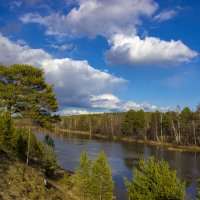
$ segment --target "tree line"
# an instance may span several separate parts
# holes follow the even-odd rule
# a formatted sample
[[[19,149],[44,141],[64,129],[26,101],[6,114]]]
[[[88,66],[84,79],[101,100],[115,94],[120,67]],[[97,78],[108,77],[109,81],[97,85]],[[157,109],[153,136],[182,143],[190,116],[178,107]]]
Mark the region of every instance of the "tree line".
[[[181,110],[178,106],[175,111],[160,112],[162,111],[149,112],[131,110],[123,113],[113,113],[93,114],[74,116],[63,116],[62,121],[57,124],[57,128],[63,129],[83,131],[87,131],[92,135],[100,134],[105,136],[109,138],[117,138],[128,137],[143,141],[150,140],[158,142],[166,142],[178,144],[183,145],[189,145],[200,146],[200,106],[197,106],[196,111],[191,111],[189,107],[186,107]]]

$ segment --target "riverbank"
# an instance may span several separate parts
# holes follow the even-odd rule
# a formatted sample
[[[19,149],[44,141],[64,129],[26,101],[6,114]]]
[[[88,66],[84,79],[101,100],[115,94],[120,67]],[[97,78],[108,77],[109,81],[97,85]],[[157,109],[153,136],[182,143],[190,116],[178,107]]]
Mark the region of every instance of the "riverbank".
[[[38,166],[32,165],[27,165],[18,159],[10,152],[0,147],[0,199],[4,200],[13,199],[47,199],[51,200],[56,199],[61,200],[82,200],[77,198],[72,191],[68,190],[66,183],[67,177],[69,176],[67,172],[63,169],[58,167],[56,171],[54,176],[50,178],[45,177],[43,172]]]
[[[168,150],[172,151],[189,152],[200,152],[200,147],[198,146],[189,146],[173,144],[165,142],[163,142],[159,141],[159,142],[148,140],[145,141],[141,140],[137,140],[133,138],[129,137],[117,138],[119,137],[115,137],[111,140],[117,141],[120,141],[132,143],[136,143],[134,142],[145,144],[157,146],[163,146],[167,148]],[[103,135],[97,134],[94,135],[89,132],[83,131],[78,131],[63,129],[57,129],[54,131],[57,131],[69,134],[75,134],[82,135],[99,138],[108,139],[112,139]]]

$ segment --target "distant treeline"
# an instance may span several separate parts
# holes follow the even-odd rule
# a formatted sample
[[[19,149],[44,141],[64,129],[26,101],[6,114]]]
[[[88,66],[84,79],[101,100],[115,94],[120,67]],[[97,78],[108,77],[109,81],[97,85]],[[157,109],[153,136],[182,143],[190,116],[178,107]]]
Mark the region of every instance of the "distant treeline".
[[[74,116],[66,116],[62,117],[62,121],[57,124],[57,128],[80,131],[86,131],[91,133],[91,135],[100,134],[110,138],[115,138],[130,137],[139,140],[150,140],[160,142],[166,142],[178,144],[183,145],[191,145],[200,146],[200,106],[197,106],[196,111],[192,111],[187,107],[181,110],[178,106],[175,111],[162,112],[158,111],[152,112],[145,112],[142,110],[137,111],[131,110],[127,112],[121,113],[115,113],[93,114]]]

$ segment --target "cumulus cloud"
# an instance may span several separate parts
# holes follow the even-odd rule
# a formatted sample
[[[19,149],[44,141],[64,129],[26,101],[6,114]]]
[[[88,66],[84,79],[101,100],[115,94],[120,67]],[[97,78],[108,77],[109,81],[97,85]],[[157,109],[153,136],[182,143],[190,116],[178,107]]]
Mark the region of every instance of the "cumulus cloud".
[[[158,38],[152,37],[147,37],[143,40],[139,37],[134,35],[128,36],[121,34],[115,34],[109,41],[110,46],[111,44],[111,49],[107,51],[105,55],[107,60],[110,64],[120,65],[125,64],[131,65],[150,64],[159,64],[157,65],[167,64],[171,63],[172,64],[183,62],[187,62],[196,57],[198,53],[190,49],[179,40],[177,41],[172,40],[170,41],[165,41]]]
[[[87,61],[76,61],[68,58],[58,59],[53,58],[50,54],[41,49],[32,49],[26,45],[21,45],[17,43],[13,42],[6,38],[0,35],[0,63],[8,65],[15,63],[24,63],[29,64],[40,67],[44,69],[46,73],[46,77],[48,82],[55,85],[55,90],[61,107],[67,106],[76,107],[90,107],[90,95],[97,95],[108,92],[113,92],[115,88],[126,81],[124,79],[96,69],[89,65]]]
[[[141,23],[140,16],[150,16],[157,10],[158,6],[153,0],[128,0],[124,1],[118,0],[77,0],[78,5],[70,11],[67,15],[63,15],[59,13],[53,13],[47,16],[43,16],[39,14],[31,13],[22,16],[21,19],[23,23],[37,23],[47,27],[46,35],[60,35],[76,37],[86,36],[92,38],[98,35],[109,37],[114,34],[118,33],[122,33],[126,34],[135,33],[136,26]]]
[[[81,109],[67,108],[68,109],[64,109],[58,113],[62,116],[79,115],[92,114],[96,114],[101,112],[91,112],[85,109]]]
[[[165,41],[158,38],[151,37],[147,37],[143,40],[138,36],[137,29],[142,23],[141,17],[145,16],[158,21],[168,20],[174,17],[180,8],[165,10],[155,15],[155,13],[158,9],[158,4],[153,0],[128,0],[124,1],[118,0],[76,0],[77,6],[73,7],[67,14],[57,13],[53,13],[43,16],[38,13],[29,13],[24,15],[20,18],[23,23],[36,23],[46,27],[46,35],[54,35],[58,37],[85,37],[94,38],[99,35],[100,35],[106,38],[111,46],[111,49],[106,53],[106,57],[109,63],[117,65],[124,64],[134,65],[137,64],[169,64],[189,61],[197,55],[197,53],[188,48],[182,41]]]
[[[61,45],[51,44],[50,46],[51,48],[56,49],[60,51],[64,51],[69,50],[73,48],[73,45],[71,44],[65,44]]]
[[[160,21],[164,21],[174,18],[176,16],[177,12],[177,11],[172,9],[170,10],[165,10],[161,12],[154,17],[154,19]]]
[[[123,101],[121,100],[116,96],[112,94],[106,93],[108,94],[95,95],[91,96],[90,100],[91,102],[91,106],[94,108],[100,108],[109,109],[112,111],[119,111],[121,112],[131,110],[129,109],[137,110],[154,111],[159,109],[154,105],[151,105],[145,102],[141,103],[137,103],[132,101]]]
[[[98,70],[89,65],[87,61],[76,61],[68,58],[58,59],[54,58],[48,53],[41,49],[32,49],[25,43],[19,43],[10,41],[9,39],[0,35],[0,63],[8,65],[16,63],[29,64],[39,67],[43,68],[45,72],[46,76],[48,82],[55,85],[55,90],[61,107],[60,114],[65,115],[85,114],[94,113],[98,113],[86,110],[89,109],[105,109],[108,111],[126,111],[131,109],[138,110],[142,109],[148,111],[153,111],[157,109],[157,107],[153,105],[149,105],[148,103],[143,103],[139,104],[132,101],[123,101],[116,96],[111,93],[118,86],[127,81],[122,78],[117,77],[106,72]]]

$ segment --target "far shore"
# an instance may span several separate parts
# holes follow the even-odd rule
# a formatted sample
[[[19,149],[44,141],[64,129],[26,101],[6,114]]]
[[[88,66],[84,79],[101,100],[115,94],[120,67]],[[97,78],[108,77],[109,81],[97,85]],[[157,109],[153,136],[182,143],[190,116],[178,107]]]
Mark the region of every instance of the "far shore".
[[[163,142],[159,141],[159,142],[149,140],[143,141],[144,140],[139,140],[129,137],[117,138],[119,137],[109,138],[106,136],[99,134],[95,134],[95,135],[89,132],[83,131],[79,131],[63,129],[55,129],[55,131],[59,131],[59,132],[75,134],[80,135],[84,135],[98,138],[109,139],[116,141],[132,142],[134,142],[146,144],[152,145],[163,146],[167,148],[167,149],[172,151],[189,152],[200,152],[200,147],[198,146],[194,146],[190,145],[186,146],[182,145],[167,143],[168,142]]]

